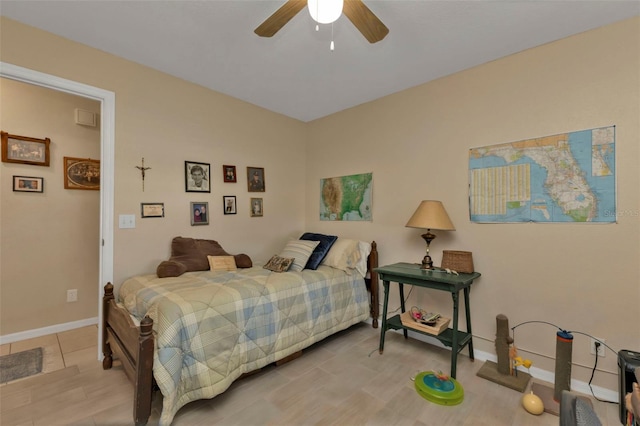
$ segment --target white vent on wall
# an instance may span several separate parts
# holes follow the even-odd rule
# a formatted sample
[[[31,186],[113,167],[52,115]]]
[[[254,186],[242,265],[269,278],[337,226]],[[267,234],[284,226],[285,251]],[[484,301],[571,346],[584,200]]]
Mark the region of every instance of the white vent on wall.
[[[75,109],[75,123],[81,125],[93,127],[97,127],[97,114],[90,111],[79,109]]]

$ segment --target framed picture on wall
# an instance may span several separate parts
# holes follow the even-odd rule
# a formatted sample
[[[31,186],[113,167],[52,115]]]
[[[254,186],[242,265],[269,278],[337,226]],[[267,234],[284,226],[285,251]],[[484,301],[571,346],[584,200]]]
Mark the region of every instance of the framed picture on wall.
[[[251,198],[250,201],[250,216],[253,217],[262,217],[264,212],[263,209],[263,198]]]
[[[264,168],[252,167],[247,167],[247,172],[248,192],[265,192],[265,179]]]
[[[185,188],[186,192],[211,192],[210,185],[210,164],[190,161],[185,161]]]
[[[9,134],[5,132],[0,132],[2,148],[2,162],[28,164],[33,165],[46,166],[50,166],[50,138],[40,139]]]
[[[237,213],[236,198],[235,196],[223,196],[223,200],[224,214],[226,215],[235,214]]]
[[[70,189],[93,190],[100,190],[100,161],[98,160],[69,157],[64,157],[64,189]]]
[[[13,192],[32,192],[43,193],[44,178],[40,177],[14,176],[13,177]]]
[[[201,225],[209,225],[208,212],[208,202],[191,202],[190,204],[191,226]]]
[[[141,218],[153,218],[164,217],[164,203],[141,203]]]
[[[236,171],[236,167],[232,165],[223,165],[223,181],[227,183],[233,183],[237,182]]]

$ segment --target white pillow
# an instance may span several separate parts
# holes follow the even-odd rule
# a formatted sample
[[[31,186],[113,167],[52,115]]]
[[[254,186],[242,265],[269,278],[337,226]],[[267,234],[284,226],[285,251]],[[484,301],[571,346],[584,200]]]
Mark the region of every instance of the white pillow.
[[[360,258],[361,254],[359,250],[359,242],[356,240],[342,238],[338,238],[331,247],[321,264],[345,271],[350,273],[350,269],[355,269]],[[366,259],[365,261],[365,272],[366,270]]]
[[[371,252],[371,243],[362,241],[358,241],[358,250],[360,254],[360,258],[356,264],[356,268],[361,275],[365,278],[368,268],[368,257]]]
[[[285,258],[295,258],[289,270],[299,272],[303,270],[308,260],[315,248],[320,243],[319,241],[301,240],[290,240],[287,244],[279,256]]]

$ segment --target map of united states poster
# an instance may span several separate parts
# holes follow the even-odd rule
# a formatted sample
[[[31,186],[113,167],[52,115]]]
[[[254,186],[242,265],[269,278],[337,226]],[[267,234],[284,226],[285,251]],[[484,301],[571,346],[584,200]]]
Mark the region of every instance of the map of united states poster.
[[[471,221],[487,223],[530,222],[592,222],[611,223],[616,221],[615,142],[615,126],[610,126],[555,135],[496,145],[469,149],[469,205]]]
[[[321,179],[320,184],[320,220],[327,221],[372,221],[372,208],[371,204],[372,196],[372,173],[353,175]]]

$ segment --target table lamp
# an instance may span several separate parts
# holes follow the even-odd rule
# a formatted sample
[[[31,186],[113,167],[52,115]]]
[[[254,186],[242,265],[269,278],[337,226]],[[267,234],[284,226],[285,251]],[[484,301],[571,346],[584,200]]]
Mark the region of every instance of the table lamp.
[[[421,269],[433,269],[433,262],[429,253],[429,247],[431,242],[436,236],[429,231],[432,230],[456,230],[450,219],[441,201],[427,200],[423,200],[405,226],[407,227],[427,229],[426,233],[421,236],[427,243],[426,254],[422,261]]]

